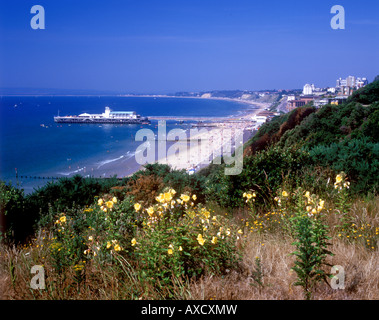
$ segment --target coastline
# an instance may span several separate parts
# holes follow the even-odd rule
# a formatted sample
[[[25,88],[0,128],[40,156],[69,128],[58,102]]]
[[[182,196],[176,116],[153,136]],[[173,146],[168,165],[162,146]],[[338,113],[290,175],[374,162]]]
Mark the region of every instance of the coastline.
[[[216,100],[236,102],[249,105],[255,107],[250,110],[244,110],[238,117],[232,114],[225,117],[202,117],[205,122],[213,122],[219,126],[213,127],[206,126],[199,128],[199,133],[190,138],[190,129],[183,129],[186,135],[190,140],[167,143],[166,148],[166,156],[162,158],[158,158],[157,143],[155,139],[156,147],[155,163],[166,164],[170,165],[173,169],[180,170],[187,170],[187,172],[192,169],[196,171],[209,165],[211,161],[205,164],[206,160],[219,153],[224,144],[221,140],[217,143],[209,143],[206,154],[199,154],[200,147],[195,144],[191,144],[191,140],[199,140],[203,142],[216,138],[221,135],[224,129],[231,129],[231,137],[232,141],[236,141],[236,135],[237,131],[243,134],[243,144],[253,136],[253,130],[246,130],[252,123],[232,123],[227,121],[235,119],[244,120],[248,121],[257,114],[269,107],[270,104],[238,99],[213,97],[180,97],[165,95],[122,95],[126,97],[173,98],[178,99],[199,99]],[[144,170],[143,165],[139,165],[135,160],[134,156],[122,162],[117,161],[104,166],[103,171],[110,173],[104,177],[109,177],[115,175],[119,178],[129,177],[139,170]],[[188,154],[179,156],[169,153],[171,147],[175,142],[176,148],[186,148]],[[237,146],[232,146],[232,153]]]
[[[200,146],[192,143],[191,147],[191,140],[197,140],[204,142],[212,139],[221,135],[224,129],[231,129],[231,137],[232,141],[236,141],[236,135],[237,131],[242,132],[243,138],[243,144],[253,136],[253,130],[246,130],[252,123],[235,123],[226,121],[236,119],[249,120],[258,113],[268,108],[269,103],[257,103],[250,101],[237,99],[212,97],[208,98],[196,97],[179,97],[163,95],[138,95],[138,97],[177,98],[213,99],[216,100],[229,101],[247,104],[255,107],[250,110],[245,110],[237,117],[234,115],[229,115],[225,117],[202,117],[205,121],[216,122],[217,127],[208,127],[206,126],[199,128],[199,133],[190,138],[190,129],[183,129],[186,135],[190,140],[173,142],[167,143],[166,150],[166,156],[162,158],[158,158],[157,143],[155,139],[156,147],[156,160],[154,163],[166,164],[170,165],[173,169],[180,170],[194,170],[195,172],[209,165],[212,161],[205,164],[206,160],[211,158],[215,155],[220,154],[221,149],[225,143],[220,142],[216,143],[209,143],[206,154],[199,154]],[[118,162],[112,163],[109,168],[103,168],[110,173],[111,172],[119,178],[129,177],[139,170],[144,170],[143,165],[136,164],[135,155],[122,163]],[[169,152],[173,143],[179,148],[186,148],[187,154],[178,156]],[[232,145],[232,153],[237,146]],[[133,97],[137,97],[136,95],[126,95]]]
[[[19,182],[26,193],[30,193],[39,188],[44,186],[48,182],[54,183],[56,180],[47,179],[48,177],[69,178],[77,174],[84,177],[105,178],[109,178],[116,175],[119,178],[127,177],[144,168],[136,162],[135,155],[128,157],[126,155],[127,151],[134,153],[136,149],[130,150],[121,146],[120,153],[116,153],[111,159],[104,159],[108,162],[102,164],[100,168],[96,162],[89,162],[80,164],[73,172],[67,174],[61,174],[62,171],[53,169],[32,174],[42,177],[37,179],[19,177]],[[253,108],[241,109],[236,117],[236,111],[232,114],[221,117],[212,116],[210,117],[203,117],[205,123],[212,122],[212,126],[216,123],[218,127],[209,127],[204,124],[205,130],[202,126],[198,128],[200,132],[197,138],[206,143],[207,135],[216,135],[216,129],[229,128],[236,128],[242,124],[233,123],[233,120],[237,120],[244,119],[248,120],[255,114],[268,107],[268,104],[254,103],[253,101],[249,101],[238,99],[211,97],[181,97],[162,95],[158,95],[162,98],[189,99],[216,100],[237,102],[237,103],[251,106]],[[187,149],[190,155],[188,161],[184,161],[184,158],[179,158],[174,155],[169,153],[169,149],[172,144],[167,141],[166,155],[163,159],[155,158],[157,163],[168,163],[172,168],[180,170],[183,169],[187,171],[192,168],[199,169],[205,167],[204,160],[208,156],[213,155],[222,146],[213,144],[209,144],[207,154],[197,156],[197,151],[193,145],[188,145],[189,141],[186,141]],[[190,127],[181,126],[178,124],[177,128],[183,128],[189,137]],[[142,96],[150,98],[159,96],[146,95]],[[205,135],[200,131],[208,131]],[[121,153],[126,156],[120,158]],[[233,132],[232,139],[236,138]],[[138,97],[135,95],[129,95],[132,97]],[[104,161],[99,158],[99,162]]]

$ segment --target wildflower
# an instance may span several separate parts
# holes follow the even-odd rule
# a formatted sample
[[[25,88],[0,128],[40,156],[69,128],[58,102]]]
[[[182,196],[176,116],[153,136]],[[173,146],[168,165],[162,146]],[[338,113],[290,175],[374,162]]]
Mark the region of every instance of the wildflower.
[[[154,209],[152,206],[147,209],[147,213],[148,213],[150,217],[154,214]]]
[[[138,212],[140,210],[141,206],[139,203],[135,203],[134,206],[135,211]]]
[[[288,197],[288,193],[285,191],[283,191],[282,194],[283,197]]]
[[[182,246],[179,246],[179,249],[177,250],[182,251],[183,250]]]
[[[170,189],[169,192],[173,195],[177,194],[175,193],[177,192],[173,189]]]
[[[115,197],[113,197],[112,201],[113,203],[117,203],[117,198]]]
[[[236,232],[239,234],[243,234],[242,230],[240,229]]]
[[[121,251],[121,248],[119,244],[115,244],[117,245],[114,245],[114,250],[117,251]]]
[[[106,205],[109,209],[112,209],[114,204],[114,202],[112,201],[108,201],[107,200]]]
[[[336,177],[336,182],[337,184],[341,182],[342,180],[343,179],[341,174],[338,174]]]
[[[100,198],[98,201],[98,205],[101,206],[103,205],[103,199]]]
[[[66,216],[62,216],[59,220],[61,221],[59,222],[65,223],[66,221]]]
[[[165,194],[164,192],[164,199],[167,203],[168,202],[172,200],[172,194],[170,192],[166,192]]]
[[[310,197],[310,192],[308,191],[307,190],[304,196],[309,199]]]
[[[210,216],[210,212],[205,209],[203,210],[202,211],[202,212],[205,218],[208,219],[209,219]]]
[[[195,193],[192,197],[192,198],[194,201],[198,198],[197,197]]]
[[[183,194],[179,197],[185,202],[188,202],[190,199],[191,198],[187,195]]]
[[[111,246],[111,244],[108,240],[106,247],[108,250]]]
[[[247,198],[246,202],[249,202],[251,198],[255,198],[256,197],[256,193],[255,192],[251,193],[250,192],[248,193],[244,193],[243,196],[245,198]],[[252,200],[255,201],[255,199]]]
[[[84,267],[85,266],[81,264],[78,264],[74,265],[73,269],[76,271],[81,271]]]
[[[217,237],[213,236],[211,242],[212,244],[216,244],[218,239]]]
[[[200,245],[203,246],[206,240],[204,239],[203,238],[201,234],[200,233],[197,237],[197,240]]]
[[[138,243],[137,242],[135,238],[134,237],[131,241],[131,245],[134,246]]]
[[[170,247],[167,252],[170,256],[171,255],[173,254],[173,251]]]
[[[93,236],[89,236],[88,239],[89,241],[93,241]]]

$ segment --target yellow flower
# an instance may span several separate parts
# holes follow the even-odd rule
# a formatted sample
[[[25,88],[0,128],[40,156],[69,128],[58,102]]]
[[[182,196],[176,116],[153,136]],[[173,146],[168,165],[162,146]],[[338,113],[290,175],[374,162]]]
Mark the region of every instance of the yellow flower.
[[[201,211],[204,211],[202,212],[205,218],[208,219],[209,219],[210,215],[210,212],[205,209]]]
[[[180,197],[184,202],[188,202],[190,199],[190,197],[188,195],[184,194],[183,193]]]
[[[310,193],[311,192],[307,191],[304,196],[308,198],[310,198]]]
[[[92,241],[93,239],[92,235],[91,237],[90,235],[88,238],[89,241]]]
[[[62,216],[59,220],[61,221],[59,222],[65,223],[66,221],[66,216]]]
[[[106,247],[108,250],[111,246],[111,242],[108,241]]]
[[[156,196],[156,200],[161,203],[165,201],[164,194],[160,194],[157,198]]]
[[[283,191],[282,194],[283,197],[288,197],[288,193],[285,191]]]
[[[154,214],[154,209],[152,206],[147,209],[147,213],[148,213],[150,217]]]
[[[79,264],[75,264],[77,265],[74,265],[73,269],[76,271],[80,271],[83,270],[84,266],[85,265]]]
[[[183,250],[182,246],[179,246],[179,249],[177,250],[182,251]]]
[[[340,183],[342,180],[343,179],[341,175],[339,173],[336,177],[336,183]]]
[[[169,192],[173,195],[177,194],[175,193],[177,192],[173,189],[170,189]]]
[[[139,203],[135,203],[134,205],[134,209],[138,212],[140,210],[141,206]]]
[[[119,244],[115,244],[117,245],[114,245],[114,250],[117,251],[121,251],[121,248]]]
[[[172,194],[170,192],[166,192],[165,194],[164,192],[164,199],[167,203],[168,202],[172,200]]]
[[[242,230],[240,229],[236,232],[239,234],[243,234]]]
[[[113,208],[114,203],[112,201],[108,201],[107,200],[106,205],[109,209]]]
[[[173,254],[173,251],[170,247],[167,252],[170,256],[171,255]]]
[[[100,198],[98,201],[98,205],[100,206],[103,205],[103,199]]]
[[[199,244],[203,246],[206,240],[205,241],[200,233],[197,237],[197,240]]]
[[[117,198],[115,197],[113,197],[112,201],[113,203],[117,203]]]
[[[213,236],[211,242],[212,244],[216,244],[218,239],[216,238],[218,237]]]
[[[197,198],[198,197],[194,194],[192,197],[193,200],[195,201]]]
[[[131,245],[134,246],[138,243],[137,242],[135,238],[134,237],[131,241]]]

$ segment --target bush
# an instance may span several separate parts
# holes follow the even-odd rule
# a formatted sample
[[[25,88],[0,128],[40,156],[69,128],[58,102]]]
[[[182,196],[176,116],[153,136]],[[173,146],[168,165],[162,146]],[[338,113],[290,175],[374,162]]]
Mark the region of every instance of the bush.
[[[34,220],[38,217],[32,213],[25,211],[25,200],[23,191],[5,183],[0,180],[0,241],[11,242],[18,242],[34,230],[30,227],[34,224]]]
[[[379,182],[377,178],[379,175],[379,143],[370,142],[368,138],[362,139],[354,139],[337,143],[333,143],[329,145],[322,145],[314,147],[308,151],[314,163],[325,167],[329,167],[335,172],[344,171],[349,177],[353,183],[352,189],[353,193],[358,193],[377,192],[379,189]]]
[[[232,176],[224,176],[221,165],[218,170],[208,177],[206,192],[207,199],[217,201],[221,206],[232,207],[243,206],[243,201],[242,194],[248,190],[255,191],[257,195],[256,200],[256,204],[268,205],[272,203],[277,190],[282,184],[285,178],[291,183],[296,184],[296,180],[299,179],[299,174],[310,162],[309,154],[303,151],[273,147],[268,150],[260,152],[252,157],[244,157],[243,171],[240,175]]]
[[[135,196],[139,193],[146,195],[150,200],[154,200],[156,193],[162,192],[164,186],[169,186],[174,189],[179,193],[189,192],[190,193],[194,193],[198,195],[199,201],[204,202],[203,191],[204,191],[206,178],[200,174],[188,175],[185,170],[174,170],[169,166],[156,163],[157,164],[149,164],[145,166],[145,170],[137,171],[131,178],[128,184],[130,189],[127,191]],[[134,191],[135,186],[140,192]],[[138,197],[144,198],[143,197],[138,195]]]
[[[136,202],[135,209],[144,216],[143,227],[132,240],[132,244],[135,248],[135,254],[143,279],[158,286],[170,286],[173,277],[177,278],[196,277],[206,272],[219,273],[229,267],[233,267],[238,258],[235,249],[235,242],[238,236],[237,230],[228,224],[227,220],[219,216],[213,216],[208,209],[199,204],[195,205],[197,195],[183,194],[179,197],[174,190],[170,189],[161,194],[157,198],[157,204],[147,207]]]

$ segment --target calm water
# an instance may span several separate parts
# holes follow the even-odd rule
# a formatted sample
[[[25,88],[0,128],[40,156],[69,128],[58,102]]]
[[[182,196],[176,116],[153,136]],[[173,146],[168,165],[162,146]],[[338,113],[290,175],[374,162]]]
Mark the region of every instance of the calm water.
[[[137,170],[139,166],[134,161],[134,152],[141,143],[134,141],[135,133],[142,128],[157,130],[155,121],[150,125],[116,125],[104,124],[100,125],[60,124],[54,123],[53,117],[58,114],[58,109],[60,115],[75,115],[86,112],[91,113],[102,113],[106,105],[116,111],[135,111],[143,116],[167,116],[171,115],[184,116],[223,116],[236,114],[247,106],[234,102],[215,100],[209,100],[182,98],[122,97],[59,97],[55,96],[33,97],[8,96],[0,98],[0,178],[15,185],[18,183],[27,193],[32,191],[36,187],[44,184],[48,181],[33,177],[58,177],[71,176],[78,173],[84,176],[107,177],[115,175],[122,176]],[[174,122],[168,122],[167,130],[180,127]],[[181,127],[188,127],[191,123],[185,123]],[[16,180],[16,170],[18,175]]]

